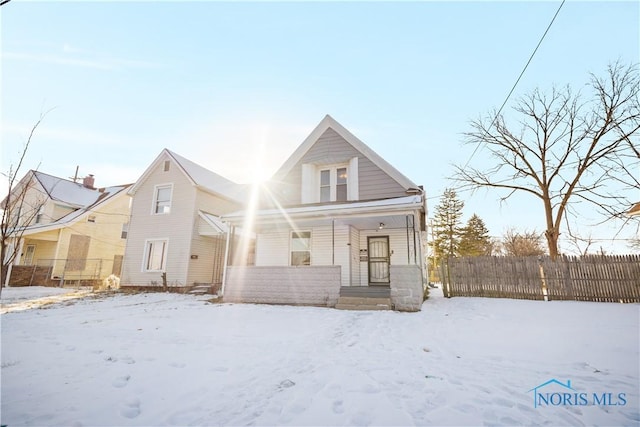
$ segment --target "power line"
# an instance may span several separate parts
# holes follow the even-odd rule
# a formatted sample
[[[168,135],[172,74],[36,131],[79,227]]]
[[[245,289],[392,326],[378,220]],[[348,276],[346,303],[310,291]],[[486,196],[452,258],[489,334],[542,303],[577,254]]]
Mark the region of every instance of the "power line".
[[[496,114],[490,125],[488,129],[493,127],[500,114],[528,67],[555,20],[564,4],[566,0],[562,0],[562,1],[549,24],[529,58],[523,69],[505,99],[500,108]],[[463,167],[463,169],[467,167],[470,162],[477,152],[481,145],[482,141],[479,141],[474,150],[468,159]]]

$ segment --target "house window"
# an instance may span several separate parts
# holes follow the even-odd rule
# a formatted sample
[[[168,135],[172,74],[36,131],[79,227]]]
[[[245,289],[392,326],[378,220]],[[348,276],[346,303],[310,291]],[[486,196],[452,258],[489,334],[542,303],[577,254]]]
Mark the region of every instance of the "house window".
[[[172,190],[172,185],[167,185],[155,186],[154,207],[154,214],[166,214],[170,213]]]
[[[327,202],[331,200],[330,197],[331,193],[330,176],[331,171],[327,169],[328,170],[321,170],[320,175],[320,202]]]
[[[336,169],[336,201],[347,201],[347,167],[344,167]]]
[[[126,239],[128,234],[129,223],[123,223],[122,226],[121,235],[121,239]]]
[[[40,224],[38,223],[42,223],[43,216],[44,212],[44,208],[42,205],[39,209],[37,214],[36,217],[35,223]]]
[[[148,240],[146,244],[144,271],[165,271],[166,259],[168,240]]]
[[[347,167],[344,165],[334,167],[330,167],[320,170],[320,202],[341,201],[348,201],[348,176]]]
[[[308,231],[291,232],[291,249],[290,264],[293,266],[310,265],[311,255],[311,232]]]

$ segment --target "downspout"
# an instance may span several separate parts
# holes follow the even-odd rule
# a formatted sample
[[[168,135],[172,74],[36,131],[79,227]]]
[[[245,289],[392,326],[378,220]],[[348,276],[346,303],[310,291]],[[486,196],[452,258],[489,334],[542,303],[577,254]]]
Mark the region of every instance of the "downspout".
[[[221,295],[219,296],[224,296],[225,286],[226,284],[227,270],[229,258],[230,246],[230,240],[231,230],[232,226],[229,225],[227,231],[227,235],[225,248],[224,261],[222,281],[221,290]]]

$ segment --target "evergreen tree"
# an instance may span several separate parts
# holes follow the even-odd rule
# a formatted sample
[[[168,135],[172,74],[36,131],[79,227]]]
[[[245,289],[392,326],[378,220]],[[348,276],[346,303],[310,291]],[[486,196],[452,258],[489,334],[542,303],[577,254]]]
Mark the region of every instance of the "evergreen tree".
[[[459,247],[459,256],[476,256],[491,255],[493,250],[493,245],[487,228],[484,222],[479,216],[474,213],[462,230]]]
[[[444,259],[450,256],[457,256],[459,251],[460,238],[462,230],[461,224],[462,210],[465,203],[458,199],[455,190],[451,189],[446,189],[440,201],[440,204],[436,206],[433,222],[433,235],[434,239],[433,244],[434,254],[437,261]]]

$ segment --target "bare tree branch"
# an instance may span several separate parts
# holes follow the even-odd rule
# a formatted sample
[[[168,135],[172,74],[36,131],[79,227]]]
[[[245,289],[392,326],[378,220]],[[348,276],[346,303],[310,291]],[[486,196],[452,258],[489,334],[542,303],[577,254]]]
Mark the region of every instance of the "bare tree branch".
[[[577,207],[583,202],[597,206],[601,214],[607,219],[621,216],[633,202],[628,189],[640,189],[640,179],[637,172],[640,161],[639,137],[640,129],[640,80],[637,65],[609,64],[604,79],[591,74],[591,97],[585,99],[581,93],[574,94],[569,86],[559,89],[553,88],[548,95],[537,89],[521,98],[512,109],[520,119],[518,130],[501,115],[488,116],[471,122],[471,131],[465,134],[465,143],[484,147],[495,161],[494,166],[481,170],[467,166],[454,166],[454,181],[471,189],[490,188],[507,192],[499,198],[503,202],[516,193],[532,194],[542,203],[544,210],[545,232],[549,253],[553,257],[558,256],[558,240],[565,215],[578,215]]]

